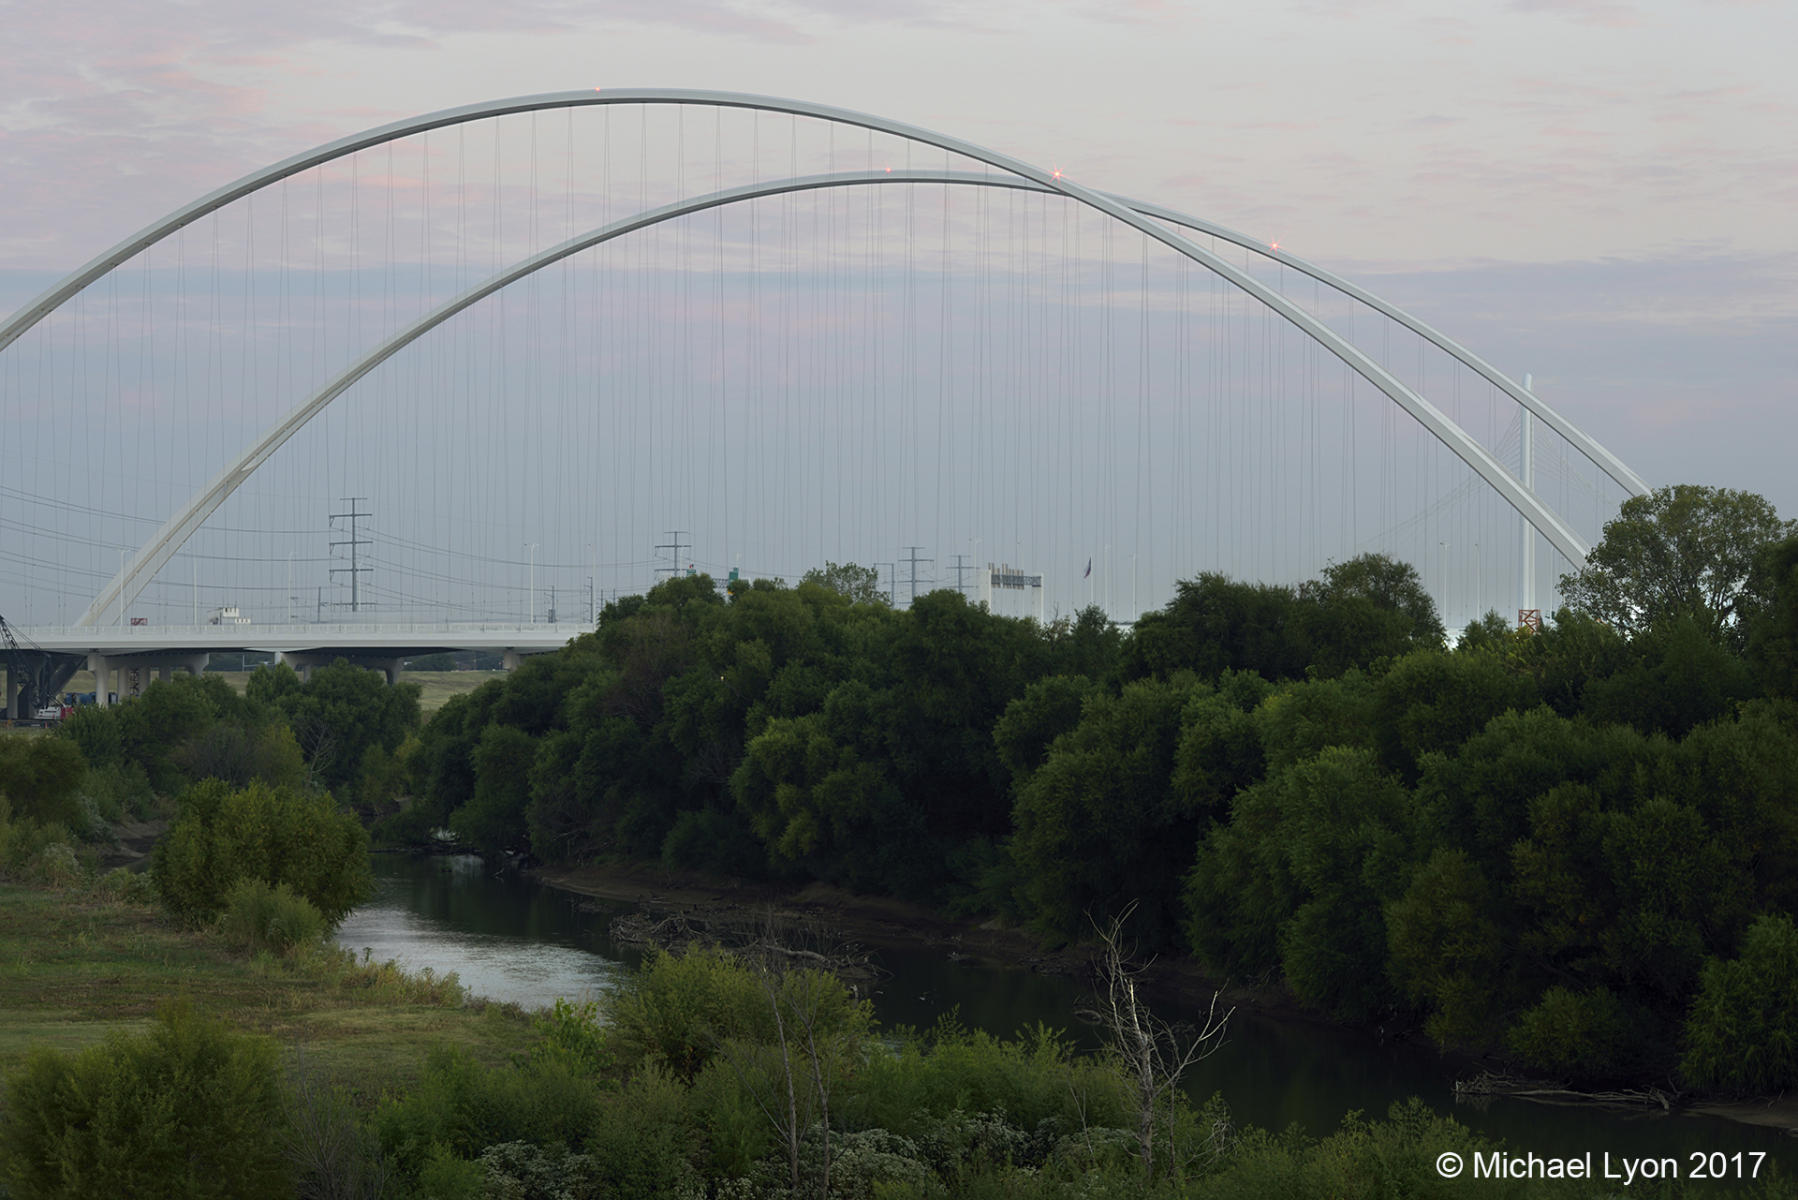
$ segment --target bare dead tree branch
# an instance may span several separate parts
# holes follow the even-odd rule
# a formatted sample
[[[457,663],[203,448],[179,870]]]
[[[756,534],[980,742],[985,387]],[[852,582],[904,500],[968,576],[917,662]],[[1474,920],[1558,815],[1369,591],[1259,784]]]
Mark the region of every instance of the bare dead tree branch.
[[[1093,922],[1099,939],[1098,988],[1093,1005],[1079,1014],[1106,1031],[1110,1047],[1133,1085],[1139,1155],[1145,1178],[1152,1180],[1167,1171],[1179,1170],[1172,1143],[1176,1092],[1189,1069],[1219,1048],[1234,1008],[1219,1013],[1219,996],[1214,992],[1201,1025],[1171,1024],[1155,1016],[1140,995],[1140,979],[1150,963],[1137,961],[1123,929],[1135,907],[1134,902],[1103,925]]]

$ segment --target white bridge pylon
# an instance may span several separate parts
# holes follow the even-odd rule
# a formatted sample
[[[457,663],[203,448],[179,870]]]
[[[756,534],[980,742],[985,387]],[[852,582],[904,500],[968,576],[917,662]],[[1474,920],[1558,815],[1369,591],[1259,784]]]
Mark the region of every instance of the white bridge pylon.
[[[177,210],[88,262],[0,325],[0,351],[91,283],[180,228],[236,200],[313,166],[365,149],[437,128],[511,114],[605,105],[683,105],[765,111],[818,119],[903,138],[987,164],[1012,178],[945,172],[887,172],[805,177],[738,188],[674,202],[604,227],[528,258],[447,303],[367,355],[279,423],[165,524],[100,593],[78,623],[95,625],[109,609],[129,603],[205,519],[293,433],[369,371],[436,325],[505,286],[581,249],[688,213],[752,198],[814,188],[884,183],[964,183],[1059,193],[1136,230],[1216,274],[1304,333],[1403,409],[1472,469],[1575,567],[1583,566],[1588,547],[1578,535],[1456,422],[1310,313],[1168,224],[1230,241],[1292,267],[1371,307],[1419,334],[1493,383],[1527,412],[1541,419],[1633,495],[1646,494],[1647,485],[1608,451],[1522,387],[1446,336],[1354,285],[1289,254],[1196,218],[1092,190],[1016,158],[909,124],[826,105],[739,93],[675,89],[597,89],[522,97],[459,107],[396,122],[322,145],[255,172]]]

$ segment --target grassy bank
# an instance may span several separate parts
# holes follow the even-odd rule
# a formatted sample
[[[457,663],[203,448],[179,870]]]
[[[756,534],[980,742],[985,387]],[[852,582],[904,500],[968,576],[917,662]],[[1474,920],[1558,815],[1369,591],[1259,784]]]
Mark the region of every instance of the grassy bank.
[[[197,1009],[222,1016],[237,1028],[274,1036],[291,1060],[322,1072],[356,1091],[410,1087],[419,1078],[428,1049],[446,1045],[461,1047],[477,1061],[496,1067],[509,1061],[530,1043],[530,1020],[505,1005],[465,1005],[453,980],[409,976],[383,964],[367,963],[329,947],[291,958],[251,957],[224,944],[215,934],[184,929],[153,907],[108,897],[92,887],[55,889],[0,883],[0,1076],[15,1071],[33,1048],[79,1049],[115,1032],[147,1029],[160,1004],[185,998]]]

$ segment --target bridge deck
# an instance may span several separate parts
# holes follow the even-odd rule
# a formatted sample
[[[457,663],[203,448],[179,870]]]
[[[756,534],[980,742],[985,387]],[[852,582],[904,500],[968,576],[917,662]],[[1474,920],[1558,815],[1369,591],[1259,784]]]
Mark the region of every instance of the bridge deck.
[[[17,628],[21,641],[50,653],[113,656],[222,652],[317,654],[335,651],[351,655],[404,657],[453,650],[516,651],[524,654],[554,651],[588,630],[583,623],[497,623],[336,624],[332,623],[276,625],[124,626],[78,626]]]

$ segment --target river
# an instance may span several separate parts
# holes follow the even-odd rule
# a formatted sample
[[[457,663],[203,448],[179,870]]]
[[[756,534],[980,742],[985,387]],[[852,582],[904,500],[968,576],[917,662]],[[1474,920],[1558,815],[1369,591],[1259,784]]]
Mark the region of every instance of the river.
[[[1451,1090],[1452,1070],[1425,1046],[1381,1044],[1369,1034],[1236,1014],[1224,1045],[1195,1069],[1190,1087],[1197,1097],[1221,1091],[1238,1122],[1277,1130],[1295,1124],[1318,1136],[1332,1131],[1349,1109],[1380,1117],[1393,1102],[1415,1096],[1516,1151],[1540,1154],[1682,1155],[1699,1151],[1767,1151],[1788,1175],[1798,1168],[1798,1142],[1778,1131],[1709,1117],[1618,1113],[1588,1106],[1550,1107],[1515,1099],[1456,1103]],[[611,941],[611,917],[634,910],[629,903],[594,900],[540,885],[517,872],[491,870],[477,858],[376,855],[377,895],[347,918],[336,935],[340,944],[416,970],[454,971],[473,994],[530,1007],[547,1006],[555,997],[597,998],[640,961],[641,951]],[[890,973],[872,997],[882,1025],[928,1026],[953,1007],[965,1025],[1006,1037],[1040,1022],[1064,1030],[1077,1045],[1096,1046],[1096,1035],[1074,1015],[1087,996],[1083,984],[1070,978],[956,962],[923,948],[875,947],[879,964]]]

